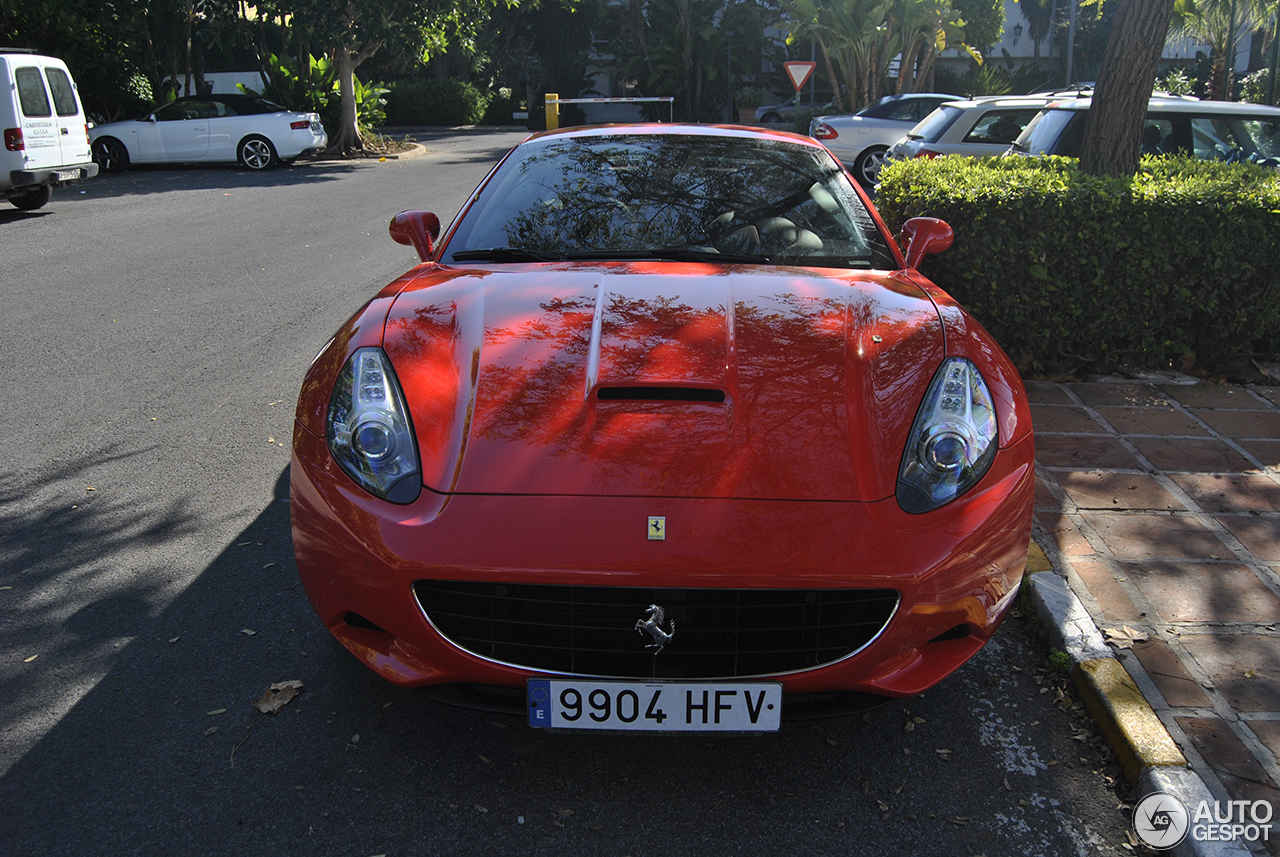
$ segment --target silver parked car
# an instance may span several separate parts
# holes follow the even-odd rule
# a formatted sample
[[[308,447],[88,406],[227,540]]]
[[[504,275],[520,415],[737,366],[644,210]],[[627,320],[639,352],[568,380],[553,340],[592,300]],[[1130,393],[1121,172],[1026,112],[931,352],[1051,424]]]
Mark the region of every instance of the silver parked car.
[[[304,154],[324,150],[328,138],[317,113],[294,112],[258,96],[231,94],[179,98],[139,119],[104,124],[89,130],[94,160],[105,173],[121,169],[132,163],[164,163],[237,162],[253,170],[265,169],[280,161],[290,161]]]
[[[1206,160],[1249,161],[1280,168],[1280,108],[1246,103],[1197,100],[1189,97],[1153,96],[1148,103],[1141,145],[1143,154],[1187,154]],[[1071,98],[1052,101],[1029,123],[1009,151],[1014,154],[1079,156],[1082,144],[1084,120],[1091,103],[1090,98]]]
[[[883,98],[852,115],[828,115],[815,117],[810,124],[809,136],[821,141],[865,188],[874,186],[888,149],[943,102],[956,100],[957,96],[938,93],[914,93]]]
[[[1055,99],[1048,96],[996,96],[947,102],[940,106],[890,148],[888,157],[896,160],[956,154],[973,157],[1002,155],[1043,107]]]

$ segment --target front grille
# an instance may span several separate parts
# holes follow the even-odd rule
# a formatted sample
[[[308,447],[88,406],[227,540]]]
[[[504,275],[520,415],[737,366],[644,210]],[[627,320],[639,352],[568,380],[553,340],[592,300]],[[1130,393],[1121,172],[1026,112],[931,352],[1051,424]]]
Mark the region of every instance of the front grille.
[[[571,674],[626,678],[717,678],[759,676],[809,669],[839,660],[861,649],[877,636],[894,613],[900,596],[894,590],[848,590],[670,589],[421,581],[413,586],[420,606],[439,632],[458,647],[485,658],[527,668]],[[636,629],[636,622],[648,618],[651,603],[665,608],[664,631],[675,622],[675,634],[659,653],[648,647],[652,637]]]

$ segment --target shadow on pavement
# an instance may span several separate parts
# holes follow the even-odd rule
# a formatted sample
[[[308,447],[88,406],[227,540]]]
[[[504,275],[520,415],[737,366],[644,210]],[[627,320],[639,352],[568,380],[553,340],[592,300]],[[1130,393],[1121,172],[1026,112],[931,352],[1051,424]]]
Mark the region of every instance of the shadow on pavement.
[[[1088,769],[1036,778],[1034,766],[1016,774],[960,707],[985,704],[999,711],[1010,696],[1036,700],[1036,711],[1009,712],[1006,742],[1018,737],[1021,721],[1064,716],[1006,661],[1026,656],[1011,628],[938,691],[852,719],[786,725],[780,733],[756,737],[675,737],[545,733],[516,719],[445,708],[418,692],[387,685],[342,650],[319,623],[300,588],[290,547],[287,468],[276,481],[273,499],[168,606],[153,612],[146,587],[111,587],[66,618],[68,647],[116,647],[75,704],[50,719],[0,779],[0,852],[7,855],[320,853],[329,855],[547,853],[563,854],[786,853],[802,842],[807,853],[1014,853],[997,819],[1008,814],[1045,839],[1043,853],[1067,853],[1061,807],[1094,790]],[[110,575],[110,560],[121,539],[151,538],[153,561],[162,561],[165,542],[196,524],[178,508],[152,520],[129,520],[127,509],[111,507],[83,525],[55,512],[40,520],[9,520],[4,549],[42,575],[58,569],[61,541],[101,540],[105,568],[84,570],[83,586]],[[8,699],[62,678],[64,654],[53,652],[12,668],[0,690]],[[272,682],[304,681],[304,692],[276,716],[263,715],[251,704]],[[1067,735],[1048,740],[1021,736],[1029,754],[1076,754]],[[908,734],[901,724],[914,716],[921,724]],[[21,738],[6,726],[5,744]]]

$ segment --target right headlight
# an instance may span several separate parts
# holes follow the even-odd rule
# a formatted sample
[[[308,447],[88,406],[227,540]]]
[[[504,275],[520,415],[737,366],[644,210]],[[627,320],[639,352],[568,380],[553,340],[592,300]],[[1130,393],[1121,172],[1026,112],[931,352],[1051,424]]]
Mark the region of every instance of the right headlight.
[[[416,445],[404,399],[387,357],[379,348],[366,347],[357,350],[345,364],[334,385],[327,417],[326,437],[331,454],[344,471],[367,491],[390,502],[404,504],[412,502],[420,493],[422,480]]]
[[[948,358],[934,376],[914,421],[901,462],[896,495],[900,508],[909,513],[928,512],[954,500],[978,482],[989,468],[998,447],[997,421],[990,391],[976,366],[965,358]]]

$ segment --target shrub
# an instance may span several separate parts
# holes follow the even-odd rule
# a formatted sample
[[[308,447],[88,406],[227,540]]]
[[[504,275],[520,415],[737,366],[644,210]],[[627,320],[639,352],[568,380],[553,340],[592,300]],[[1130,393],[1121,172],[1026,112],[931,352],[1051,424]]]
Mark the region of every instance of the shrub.
[[[390,84],[385,113],[387,125],[418,126],[453,126],[478,124],[483,119],[488,101],[472,84],[450,79],[437,79],[425,81],[413,81]]]
[[[1275,356],[1280,344],[1280,285],[1275,247],[1280,247],[1280,172],[1250,164],[1231,165],[1177,157],[1143,158],[1140,173],[1131,179],[1103,179],[1082,174],[1074,158],[947,158],[889,163],[882,172],[877,204],[889,227],[896,232],[907,218],[923,215],[945,219],[957,233],[949,251],[925,258],[921,269],[962,303],[992,332],[1023,370],[1077,370],[1089,364],[1102,369],[1126,362],[1160,368],[1190,357],[1202,365],[1219,366],[1254,353]]]

